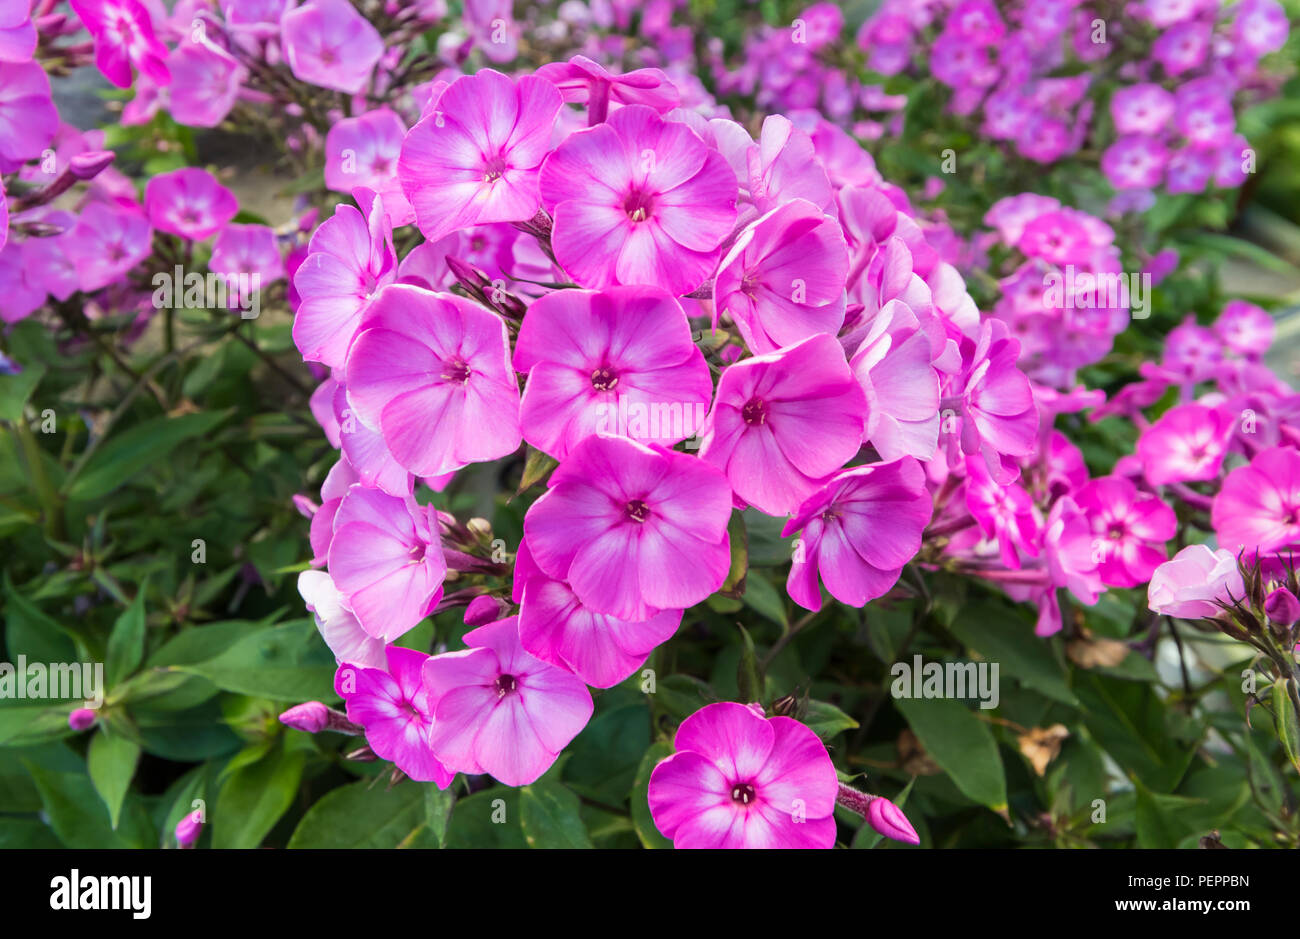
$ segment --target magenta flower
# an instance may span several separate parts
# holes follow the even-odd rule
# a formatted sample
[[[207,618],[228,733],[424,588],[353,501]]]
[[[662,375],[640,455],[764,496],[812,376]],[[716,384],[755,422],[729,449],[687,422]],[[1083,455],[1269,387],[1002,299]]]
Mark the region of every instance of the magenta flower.
[[[516,450],[521,442],[518,385],[509,361],[509,342],[504,321],[482,307],[453,295],[433,293],[411,285],[397,284],[384,288],[370,305],[347,359],[348,399],[362,423],[381,432],[396,461],[418,476],[444,475],[471,463],[495,460]]]
[[[996,542],[1003,566],[1014,571],[1021,567],[1021,556],[1036,557],[1039,552],[1040,521],[1030,494],[1017,483],[998,484],[990,476],[983,460],[978,457],[967,457],[965,463],[967,474],[965,493],[965,504],[984,536]]]
[[[1257,454],[1248,466],[1241,466],[1229,472],[1211,507],[1211,520],[1221,546],[1236,554],[1244,548],[1251,557],[1260,553],[1273,553],[1300,543],[1300,453],[1290,448],[1274,447]]]
[[[606,123],[574,133],[547,158],[540,175],[541,201],[554,218],[552,241],[558,263],[581,285],[598,288],[618,284],[654,284],[680,295],[694,290],[713,272],[719,249],[734,226],[738,188],[735,175],[719,152],[710,149],[684,124],[666,121],[648,107],[634,105],[618,109]]]
[[[525,580],[518,620],[520,640],[525,651],[541,660],[571,672],[585,683],[600,688],[612,687],[636,672],[655,648],[672,637],[681,622],[682,610],[664,610],[643,621],[632,622],[589,610],[566,583],[550,578],[539,571]]]
[[[835,844],[836,828],[833,814],[838,786],[837,774],[823,743],[808,727],[788,717],[763,718],[758,707],[726,702],[705,706],[681,723],[674,740],[676,752],[654,768],[649,781],[648,800],[655,826],[679,848],[830,848]]]
[[[1173,117],[1175,109],[1175,100],[1173,95],[1159,85],[1151,83],[1142,83],[1118,89],[1111,98],[1110,107],[1116,130],[1120,135],[1137,134],[1153,135],[1159,133]]]
[[[325,185],[332,191],[349,194],[359,185],[380,193],[392,227],[396,228],[414,222],[415,214],[401,187],[398,175],[398,163],[406,130],[401,118],[389,108],[380,108],[357,117],[340,120],[330,128],[325,140]]]
[[[714,284],[715,318],[724,312],[731,317],[752,352],[762,355],[817,334],[835,335],[843,324],[846,306],[844,287],[848,273],[848,252],[840,226],[811,203],[798,198],[768,212],[743,231],[720,264]]]
[[[1148,590],[1149,608],[1157,613],[1184,619],[1211,617],[1222,613],[1216,602],[1228,603],[1245,598],[1245,589],[1235,556],[1226,549],[1212,550],[1205,545],[1198,544],[1185,547],[1171,559],[1161,564],[1152,574]]]
[[[390,642],[416,626],[441,597],[446,565],[441,548],[435,509],[416,505],[413,499],[399,498],[357,485],[351,487],[336,511],[328,557],[330,574],[367,634]]]
[[[1212,39],[1212,22],[1193,19],[1173,25],[1158,37],[1151,48],[1151,57],[1160,63],[1168,75],[1175,76],[1200,66],[1208,55]]]
[[[320,225],[311,238],[307,256],[294,274],[293,282],[301,300],[293,324],[293,338],[305,360],[320,362],[332,368],[342,368],[365,309],[373,296],[396,279],[397,262],[392,242],[391,227],[384,212],[382,198],[376,198],[361,210],[345,204],[337,207],[333,216]]]
[[[1099,571],[1101,556],[1096,549],[1090,521],[1071,496],[1065,494],[1053,504],[1042,532],[1043,553],[1053,586],[1066,588],[1082,603],[1089,605],[1095,604],[1100,593],[1105,590]],[[1053,632],[1060,631],[1059,608]],[[1038,630],[1039,635],[1051,634]]]
[[[52,100],[50,83],[43,68],[34,61],[15,63],[0,61],[0,163],[6,161],[16,164],[38,157],[53,140],[59,128],[59,117]],[[7,172],[10,167],[0,167]]]
[[[156,37],[148,10],[137,0],[71,0],[71,6],[94,39],[96,65],[109,81],[121,88],[131,87],[133,66],[156,84],[162,85],[170,82],[170,74],[166,65],[167,49]]]
[[[1220,315],[1213,325],[1213,329],[1226,346],[1238,355],[1254,360],[1261,358],[1272,345],[1275,329],[1272,317],[1264,309],[1243,300],[1231,300],[1224,307]]]
[[[432,698],[424,683],[423,669],[429,657],[420,652],[390,645],[386,650],[387,670],[348,664],[341,665],[335,676],[335,691],[345,700],[348,719],[365,728],[366,741],[377,756],[392,762],[412,780],[432,783],[445,790],[456,776],[436,755],[429,742],[430,733],[436,726]]]
[[[536,76],[525,76],[517,82],[491,69],[484,69],[471,76],[461,76],[444,91],[432,112],[412,128],[401,148],[398,171],[401,184],[416,213],[420,230],[430,242],[461,228],[493,222],[528,221],[538,212],[538,169],[549,148],[556,116],[564,103],[552,83]]]
[[[514,61],[518,53],[519,26],[513,18],[513,3],[509,0],[465,0],[463,18],[475,45],[490,62],[503,63]]]
[[[31,0],[0,0],[0,62],[24,62],[32,59],[37,43],[37,33],[31,17]],[[4,241],[0,237],[0,245]]]
[[[1131,189],[1147,189],[1159,184],[1169,163],[1170,153],[1165,144],[1158,138],[1141,134],[1132,134],[1121,137],[1108,147],[1102,155],[1101,166],[1113,187],[1120,190]]]
[[[299,573],[297,588],[308,610],[313,614],[318,631],[339,664],[349,664],[382,669],[386,667],[385,640],[381,637],[370,636],[361,626],[355,615],[347,605],[346,599],[326,572],[312,570]]]
[[[965,454],[982,453],[995,480],[1008,483],[1018,477],[1019,469],[1014,458],[1028,456],[1035,451],[1038,427],[1038,416],[1028,378],[1016,367],[1020,349],[1019,341],[1010,337],[1006,325],[1000,320],[992,319],[981,322],[979,337],[963,380],[962,406],[961,449]]]
[[[17,322],[32,314],[44,304],[47,292],[37,281],[36,272],[27,264],[31,251],[30,246],[34,240],[19,243],[14,240],[0,249],[0,321],[7,323]]]
[[[877,312],[850,361],[850,367],[866,395],[867,417],[865,436],[885,462],[909,456],[927,461],[935,455],[940,427],[940,379],[932,360],[933,349],[930,338],[912,309],[902,300],[889,300]]]
[[[932,503],[919,462],[909,457],[892,463],[857,467],[842,471],[806,500],[782,531],[782,538],[800,531],[787,584],[789,595],[803,608],[814,611],[821,609],[818,575],[833,597],[856,608],[887,592],[896,582],[903,566],[920,550],[922,533],[931,518]]]
[[[183,168],[152,177],[146,186],[144,208],[151,224],[157,229],[190,240],[203,240],[219,232],[238,213],[238,203],[234,195],[205,170],[198,168]]]
[[[1263,55],[1280,49],[1285,43],[1289,30],[1287,14],[1283,6],[1275,0],[1244,0],[1235,8],[1236,14],[1233,26],[1233,36],[1241,48],[1255,55]]]
[[[248,71],[230,54],[205,38],[199,41],[182,41],[172,52],[168,61],[174,80],[168,90],[168,111],[179,124],[196,127],[217,127],[234,107]],[[142,87],[137,89],[137,97],[147,92]]]
[[[351,94],[360,93],[370,80],[373,71],[384,51],[384,42],[377,30],[348,0],[309,0],[301,6],[285,12],[281,19],[281,37],[285,56],[295,77],[310,84]]]
[[[723,470],[736,496],[768,515],[781,516],[794,511],[828,477],[859,452],[865,427],[866,397],[848,368],[841,345],[830,335],[818,334],[775,353],[746,359],[723,370],[716,399],[702,435],[700,458]]]
[[[826,171],[818,160],[812,139],[806,132],[797,128],[784,116],[772,115],[765,118],[757,145],[751,142],[747,134],[737,135],[737,141],[746,144],[743,153],[728,155],[733,167],[738,163],[744,168],[738,175],[747,183],[747,196],[759,213],[766,213],[794,199],[801,199],[813,204],[818,210],[826,210],[833,201],[833,191]]]
[[[404,498],[413,492],[414,478],[392,455],[381,433],[366,427],[354,414],[347,400],[346,386],[337,384],[332,399],[333,415],[338,425],[338,442],[347,462],[355,472],[358,480],[367,488],[377,488],[393,496]]]
[[[1198,325],[1193,315],[1189,314],[1180,325],[1169,332],[1166,338],[1161,364],[1167,370],[1180,374],[1187,383],[1194,383],[1213,377],[1224,357],[1223,340],[1212,329]]]
[[[214,241],[209,269],[217,273],[258,275],[263,286],[284,278],[285,268],[274,230],[267,226],[254,224],[227,224]]]
[[[677,107],[680,102],[680,93],[661,69],[645,68],[622,74],[612,73],[599,63],[583,55],[576,55],[566,62],[555,62],[544,65],[535,73],[555,85],[566,103],[583,103],[588,106],[589,123],[594,124],[605,121],[610,103],[622,105],[641,104],[663,113]]]
[[[1133,481],[1119,476],[1108,476],[1090,481],[1072,496],[1090,524],[1094,536],[1093,553],[1099,564],[1098,572],[1105,585],[1117,587],[1133,587],[1148,582],[1153,572],[1167,557],[1165,545],[1176,533],[1177,521],[1174,511],[1155,495],[1139,491]]]
[[[1177,406],[1164,413],[1157,422],[1143,432],[1137,443],[1137,456],[1142,461],[1145,478],[1153,485],[1212,479],[1217,478],[1234,429],[1235,419],[1226,409],[1208,407],[1194,402]]]
[[[525,517],[524,528],[532,558],[548,576],[566,581],[587,608],[631,621],[644,620],[665,609],[684,609],[704,600],[724,583],[730,563],[730,544],[726,528],[732,510],[731,490],[724,476],[710,464],[686,454],[646,446],[621,437],[592,436],[579,443],[550,478],[548,491],[532,505]]]
[[[152,249],[152,231],[148,220],[138,212],[112,207],[105,203],[92,203],[82,211],[65,250],[77,268],[81,289],[88,292],[102,288],[120,279],[130,270],[149,256]]]
[[[515,617],[474,629],[463,637],[471,649],[431,657],[424,663],[424,680],[435,717],[429,745],[442,761],[459,772],[490,775],[508,786],[523,786],[535,781],[553,764],[560,751],[585,727],[593,712],[592,698],[584,684],[570,673],[531,656],[521,646]]]
[[[333,539],[333,522],[339,506],[351,487],[360,481],[357,472],[344,456],[328,472],[322,484],[319,505],[311,518],[309,538],[313,553],[312,565],[320,567],[327,563],[329,549]]]
[[[514,369],[529,374],[519,413],[525,440],[562,461],[582,439],[594,433],[616,434],[669,446],[698,432],[712,397],[712,381],[707,364],[695,343],[684,310],[673,296],[656,287],[612,287],[604,291],[559,290],[538,299],[529,308],[520,328],[514,354]]]

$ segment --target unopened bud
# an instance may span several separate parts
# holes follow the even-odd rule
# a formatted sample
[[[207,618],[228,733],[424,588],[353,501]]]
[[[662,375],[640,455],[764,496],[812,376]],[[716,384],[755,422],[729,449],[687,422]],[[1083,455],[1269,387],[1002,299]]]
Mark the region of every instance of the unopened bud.
[[[177,824],[174,832],[178,845],[182,848],[191,848],[197,841],[200,835],[202,826],[201,812],[196,810],[185,815]]]
[[[1268,616],[1271,625],[1283,627],[1289,627],[1300,620],[1300,601],[1288,589],[1279,587],[1269,594],[1264,603],[1264,609]]]
[[[505,602],[493,596],[484,595],[475,598],[467,606],[464,617],[464,621],[467,626],[476,627],[497,621],[504,617],[508,606]]]
[[[312,701],[295,706],[282,713],[279,717],[280,722],[289,727],[309,733],[317,733],[325,729],[329,722],[329,707],[319,702]]]
[[[69,162],[69,170],[78,180],[85,181],[92,179],[110,165],[115,160],[115,152],[102,150],[82,153],[72,157]]]
[[[280,722],[287,726],[309,733],[316,733],[325,730],[356,736],[364,733],[364,727],[349,720],[345,713],[330,708],[319,702],[312,701],[290,708],[279,716]]]
[[[919,837],[901,809],[884,797],[875,797],[867,807],[866,819],[873,829],[883,836],[901,842],[916,845],[920,843]]]
[[[88,708],[79,708],[74,710],[69,714],[68,721],[69,727],[75,731],[81,732],[93,727],[97,721],[97,712]]]

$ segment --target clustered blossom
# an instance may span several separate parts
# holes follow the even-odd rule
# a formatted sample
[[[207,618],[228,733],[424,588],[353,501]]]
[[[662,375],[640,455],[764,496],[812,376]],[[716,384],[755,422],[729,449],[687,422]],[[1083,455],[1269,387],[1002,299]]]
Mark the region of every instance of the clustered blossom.
[[[1110,394],[1082,384],[1081,371],[1105,358],[1138,309],[1102,287],[1124,271],[1114,229],[1093,215],[1030,192],[993,204],[973,250],[998,255],[998,300],[981,312],[959,272],[961,250],[880,172],[856,139],[884,132],[863,118],[902,104],[848,77],[836,49],[844,18],[833,3],[810,6],[792,26],[756,31],[739,71],[708,50],[719,94],[750,94],[773,111],[752,133],[691,74],[691,30],[672,23],[676,3],[565,4],[559,18],[578,53],[533,71],[510,71],[524,30],[506,2],[466,0],[460,31],[407,63],[389,31],[409,38],[448,17],[444,4],[388,4],[365,15],[347,0],[186,6],[185,16],[139,0],[85,0],[72,6],[94,41],[77,53],[134,94],[121,120],[144,124],[162,110],[183,126],[211,127],[272,101],[282,105],[289,151],[321,158],[324,186],[343,199],[323,220],[306,208],[284,229],[238,222],[239,202],[217,175],[192,167],[153,176],[140,200],[94,136],[60,124],[29,25],[0,0],[0,130],[0,175],[0,254],[0,317],[11,323],[81,293],[80,307],[148,311],[152,254],[190,258],[201,243],[211,273],[284,280],[296,348],[319,382],[310,408],[335,454],[315,496],[296,499],[310,523],[310,562],[297,587],[337,665],[335,688],[346,713],[310,701],[283,715],[288,727],[354,733],[401,774],[447,788],[459,772],[522,787],[542,777],[594,715],[593,693],[633,677],[724,586],[735,596],[746,518],[775,518],[789,553],[786,594],[808,612],[911,593],[903,571],[962,573],[1037,609],[1039,635],[1061,631],[1069,603],[1095,605],[1106,590],[1149,586],[1151,609],[1173,617],[1222,618],[1245,601],[1252,616],[1291,628],[1300,617],[1291,552],[1300,547],[1300,398],[1261,363],[1273,337],[1269,313],[1234,300],[1211,327],[1189,319],[1168,336],[1162,359]],[[1074,0],[886,2],[858,33],[870,69],[892,75],[924,52],[960,114],[983,113],[984,133],[1045,164],[1079,150],[1098,123],[1087,77],[1046,77],[1059,66],[1112,54],[1089,37],[1089,8]],[[837,802],[897,841],[919,840],[895,805],[841,785],[826,746],[809,727],[750,702],[718,702],[687,718],[648,783],[654,824],[678,847],[833,847]],[[1143,0],[1125,11],[1157,33],[1150,60],[1125,70],[1102,167],[1118,190],[1234,185],[1235,107],[1287,33],[1273,0],[1187,4]],[[485,519],[458,520],[439,493],[483,463],[518,476],[522,540],[502,550]],[[1122,415],[1140,429],[1134,454],[1098,475],[1057,424]],[[425,617],[461,610],[468,633],[427,653],[402,645]],[[1168,555],[1183,518],[1219,540]],[[644,43],[633,50],[599,28],[630,25],[635,12]],[[473,54],[501,68],[464,69]]]
[[[1100,166],[1115,190],[1189,192],[1240,186],[1254,167],[1253,152],[1237,128],[1236,111],[1276,83],[1265,58],[1281,49],[1290,31],[1286,13],[1278,0],[1245,0],[1235,3],[1128,0],[1113,13],[1085,0],[1016,0],[1006,4],[987,0],[886,0],[862,26],[857,38],[874,70],[890,76],[917,65],[950,91],[948,106],[955,114],[979,119],[979,132],[988,139],[1005,142],[1023,157],[1047,165],[1077,153],[1090,142],[1101,152]],[[1097,74],[1101,68],[1119,75],[1122,83],[1102,109]]]
[[[688,611],[721,588],[732,570],[732,518],[738,508],[786,518],[793,562],[788,589],[795,603],[819,610],[823,592],[857,607],[889,592],[922,546],[934,488],[923,467],[972,460],[999,479],[1014,480],[1037,439],[1038,418],[1015,340],[997,320],[983,324],[954,267],[929,246],[901,192],[882,181],[868,155],[823,122],[806,130],[777,115],[764,122],[758,141],[718,109],[679,107],[687,92],[654,68],[625,77],[579,60],[516,77],[488,69],[435,88],[401,141],[395,112],[381,109],[347,118],[326,148],[331,184],[354,195],[318,228],[294,272],[295,339],[304,357],[331,370],[312,405],[339,457],[309,511],[314,565],[299,585],[344,673],[362,672],[371,749],[434,779],[433,764],[519,786],[541,776],[592,713],[587,687],[608,688],[631,676],[678,629]],[[464,467],[515,455],[524,441],[558,463],[523,518],[524,541],[511,557],[487,556],[481,532],[424,503],[417,482],[439,490]],[[774,828],[735,843],[830,846],[835,777],[823,744],[792,718],[780,718],[775,741],[822,765],[820,789],[807,795],[793,836],[778,816],[782,756],[749,781]],[[423,692],[406,676],[384,685],[375,641],[390,643],[430,612],[465,607],[469,650],[425,657]],[[369,727],[403,700],[411,706],[400,728]],[[394,228],[413,222],[426,240],[398,251]],[[903,828],[876,808],[879,825],[897,835]],[[957,412],[940,420],[946,399]]]

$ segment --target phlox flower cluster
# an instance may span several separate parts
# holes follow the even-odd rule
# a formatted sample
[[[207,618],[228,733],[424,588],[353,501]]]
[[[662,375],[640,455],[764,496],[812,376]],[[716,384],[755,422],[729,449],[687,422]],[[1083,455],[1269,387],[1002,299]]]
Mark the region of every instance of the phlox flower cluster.
[[[683,93],[658,69],[618,75],[580,58],[514,77],[488,68],[438,87],[388,162],[389,176],[372,173],[315,233],[294,276],[295,340],[305,359],[331,371],[312,406],[340,457],[309,510],[314,564],[299,585],[340,665],[338,690],[375,752],[411,776],[446,786],[454,773],[488,774],[511,786],[539,778],[592,714],[590,692],[625,681],[729,575],[734,511],[738,508],[785,519],[793,558],[787,585],[793,602],[816,611],[828,597],[859,607],[890,591],[919,550],[932,507],[926,463],[975,465],[991,479],[1012,480],[1037,440],[1038,413],[1018,361],[1020,348],[999,320],[981,320],[955,269],[928,245],[902,193],[882,180],[865,151],[773,114],[755,137],[730,119],[680,107]],[[666,802],[651,794],[661,828],[684,844],[830,846],[837,786],[824,745],[801,724],[741,707],[697,740],[684,724],[678,742],[719,769],[678,759]],[[471,464],[516,458],[524,444],[556,466],[524,516],[522,545],[494,557],[480,519],[463,524],[427,500]],[[392,645],[429,614],[464,607],[470,649],[429,655]],[[378,143],[397,133],[392,110],[354,116],[348,130]],[[767,763],[727,762],[747,736],[760,738]],[[423,239],[399,257],[394,229],[413,224]],[[882,804],[873,815],[896,836],[911,830]],[[689,810],[677,796],[694,786],[703,802]]]
[[[1277,0],[1132,0],[1119,4],[1100,4],[1079,0],[1018,0],[1009,4],[978,0],[887,0],[862,26],[857,37],[873,69],[890,76],[913,68],[927,73],[949,90],[949,110],[978,122],[980,135],[1006,144],[1027,160],[1050,165],[1088,147],[1100,151],[1100,166],[1111,185],[1131,199],[1149,198],[1152,191],[1189,192],[1238,187],[1254,169],[1254,154],[1237,129],[1237,114],[1244,105],[1276,91],[1278,79],[1267,58],[1282,48],[1290,31],[1285,10]]]

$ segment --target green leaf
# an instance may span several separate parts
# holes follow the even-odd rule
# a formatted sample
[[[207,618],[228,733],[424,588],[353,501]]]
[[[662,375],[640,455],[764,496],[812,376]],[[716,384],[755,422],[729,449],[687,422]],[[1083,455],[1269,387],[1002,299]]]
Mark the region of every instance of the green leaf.
[[[581,803],[575,794],[560,784],[544,780],[540,780],[520,789],[520,816],[525,839],[529,848],[591,848],[592,844],[580,816]]]
[[[446,846],[450,817],[455,804],[455,790],[450,786],[445,790],[441,790],[431,783],[421,785],[424,790],[425,818],[427,835],[439,849]]]
[[[1019,634],[1006,628],[1005,615],[998,615],[985,603],[960,612],[949,628],[953,635],[988,662],[999,663],[1002,673],[1014,678],[1025,687],[1067,705],[1078,706],[1078,699],[1068,685],[1063,668],[1053,655],[1051,645],[1044,641],[1026,643]]]
[[[1084,722],[1089,732],[1131,779],[1139,780],[1153,791],[1168,793],[1175,789],[1197,752],[1199,740],[1180,740],[1174,732],[1167,710],[1151,686],[1137,682],[1087,674],[1082,676],[1074,688],[1084,708]]]
[[[741,653],[737,669],[737,685],[741,701],[745,703],[758,702],[762,700],[763,680],[758,664],[756,651],[752,638],[744,627],[737,624],[742,640]]]
[[[821,701],[809,700],[800,715],[800,721],[811,729],[824,740],[828,740],[842,731],[857,728],[858,722],[830,703]]]
[[[224,690],[280,701],[336,700],[332,682],[337,668],[332,655],[321,640],[312,620],[297,620],[259,630],[246,636],[212,659],[201,663],[178,665],[180,669],[206,678]]]
[[[87,763],[88,773],[93,784],[108,810],[111,828],[117,830],[122,806],[140,758],[140,747],[121,733],[112,732],[102,724],[92,739],[88,749]]]
[[[557,460],[543,452],[529,445],[527,449],[527,455],[520,483],[514,496],[518,496],[544,480],[559,464]]]
[[[896,700],[896,704],[931,758],[941,767],[963,794],[996,812],[1005,816],[1007,812],[1007,798],[1005,774],[996,741],[989,727],[960,702],[950,699],[905,698]]]
[[[644,696],[634,693],[626,694],[627,704],[619,704],[624,695],[606,691],[601,700],[594,717],[566,750],[568,758],[563,770],[564,782],[582,795],[609,804],[620,804],[626,797],[634,781],[641,757],[651,740],[650,712]]]
[[[23,420],[23,413],[26,403],[46,372],[46,367],[43,363],[24,364],[23,371],[15,375],[0,375],[0,420],[15,422]]]
[[[488,848],[519,849],[527,847],[520,823],[520,790],[497,786],[473,794],[456,802],[447,825],[446,848]]]
[[[93,454],[80,473],[70,476],[65,483],[65,494],[72,500],[90,500],[102,497],[130,480],[149,467],[164,462],[168,454],[183,442],[206,435],[227,418],[226,412],[203,412],[182,415],[177,417],[160,416],[147,420],[112,438]]]
[[[134,601],[118,618],[110,635],[107,648],[107,682],[110,689],[133,674],[139,667],[144,657],[145,643],[145,615],[144,602],[148,579],[139,586]]]
[[[728,574],[719,592],[731,597],[735,597],[744,590],[749,566],[748,551],[748,543],[745,520],[741,512],[734,512],[728,524],[728,530],[730,549],[730,565]]]
[[[428,828],[426,789],[437,790],[433,783],[419,783],[408,780],[390,788],[375,779],[363,779],[332,790],[314,804],[300,821],[288,844],[288,848],[394,848],[407,846]]]
[[[259,762],[243,768],[228,778],[222,786],[212,815],[214,848],[254,848],[258,846],[292,804],[300,783],[305,755],[301,750],[287,751],[281,742]]]
[[[34,632],[49,635],[61,633],[77,643],[91,661],[98,661],[103,648],[102,640],[94,634],[87,624],[80,622],[62,622],[47,615],[13,586],[7,570],[3,574],[3,590],[5,598],[5,617],[7,628],[12,629],[16,618],[24,621],[24,625]],[[51,659],[41,661],[64,661],[63,658]]]
[[[648,788],[650,776],[656,765],[675,751],[670,741],[658,741],[646,750],[637,773],[630,801],[630,811],[632,822],[638,838],[645,848],[672,848],[672,842],[661,834],[655,825],[648,806]]]
[[[35,819],[0,816],[0,850],[19,849],[56,849],[62,847],[58,839],[48,826]]]
[[[789,623],[785,604],[781,594],[769,579],[763,576],[746,577],[742,599],[745,604],[760,614],[787,628]]]
[[[1300,772],[1300,706],[1297,701],[1296,680],[1283,677],[1273,684],[1272,697],[1275,723],[1279,739],[1289,760]]]
[[[1189,817],[1195,810],[1204,804],[1204,800],[1152,792],[1139,782],[1136,786],[1136,806],[1135,819],[1137,847],[1170,849],[1178,847],[1181,840],[1196,831],[1195,825],[1189,822]]]
[[[107,814],[101,807],[99,797],[86,775],[54,772],[27,762],[26,767],[40,794],[44,811],[51,827],[63,845],[81,850],[96,848],[140,848],[157,846],[157,836],[139,802],[128,799],[117,831],[110,826]]]

